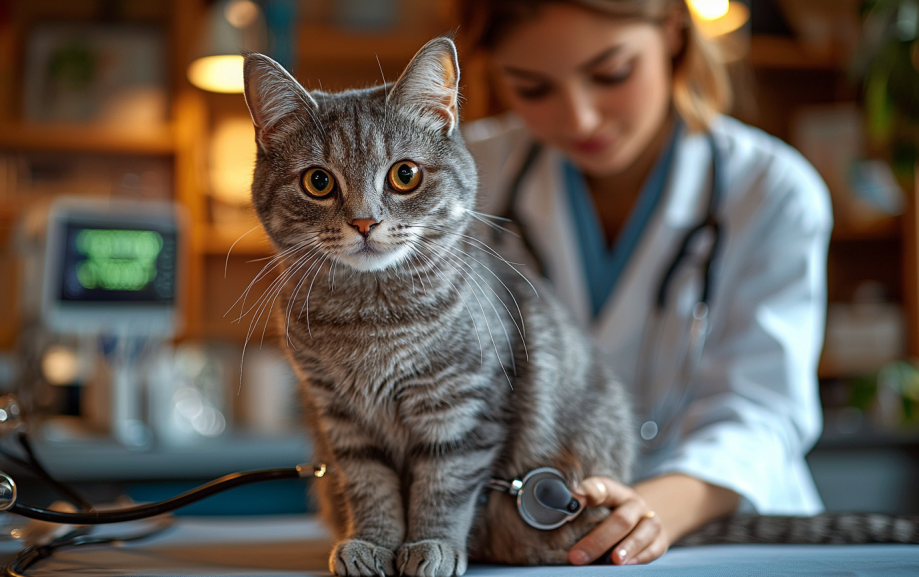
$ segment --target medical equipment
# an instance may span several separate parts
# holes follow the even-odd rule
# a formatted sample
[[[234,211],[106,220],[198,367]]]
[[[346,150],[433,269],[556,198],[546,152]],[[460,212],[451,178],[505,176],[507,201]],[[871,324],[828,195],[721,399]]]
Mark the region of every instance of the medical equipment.
[[[700,359],[709,327],[709,314],[713,283],[713,263],[717,255],[724,229],[716,213],[726,186],[723,157],[714,135],[710,131],[707,135],[712,157],[711,184],[707,208],[704,218],[684,234],[677,251],[664,273],[657,288],[652,319],[645,328],[641,343],[637,381],[639,387],[648,389],[649,398],[654,399],[655,385],[665,379],[653,378],[651,369],[655,356],[649,353],[652,347],[659,348],[663,337],[664,319],[668,304],[668,293],[681,266],[692,258],[695,245],[708,233],[708,248],[699,269],[702,274],[701,292],[692,310],[692,319],[682,347],[676,373],[666,380],[668,387],[661,402],[655,403],[650,412],[650,418],[643,423],[639,431],[647,449],[659,449],[669,438],[678,415],[691,399],[690,378]],[[533,141],[509,187],[503,218],[513,222],[517,227],[521,242],[533,259],[540,274],[545,274],[545,266],[535,249],[534,238],[517,214],[516,205],[522,183],[540,154],[542,145]]]
[[[557,528],[577,517],[583,510],[579,501],[572,496],[561,473],[553,468],[535,468],[522,478],[509,481],[493,479],[485,486],[490,489],[508,493],[515,498],[518,511],[525,522],[536,529],[549,530]]]
[[[102,348],[111,375],[108,399],[109,412],[103,424],[121,444],[133,448],[143,448],[152,442],[152,432],[143,417],[142,388],[138,378],[144,350],[155,349],[157,344],[176,335],[182,326],[182,278],[187,241],[187,219],[181,204],[170,201],[75,197],[61,197],[40,213],[23,220],[25,262],[34,269],[24,275],[24,302],[27,316],[39,318],[48,333],[80,337],[83,352],[96,350],[96,342],[101,336],[108,342]],[[32,220],[46,223],[44,227],[30,226]],[[92,363],[83,355],[84,368]]]
[[[75,489],[53,478],[39,461],[26,434],[22,412],[14,395],[0,396],[0,438],[14,434],[25,456],[21,458],[0,446],[0,456],[39,477],[61,495],[80,506],[81,512],[69,512],[46,509],[18,502],[18,486],[12,477],[0,470],[0,512],[7,512],[31,519],[55,524],[91,526],[134,521],[160,516],[224,491],[244,485],[264,481],[313,477],[322,478],[334,471],[323,464],[303,464],[293,467],[230,474],[170,499],[160,502],[116,509],[98,510]],[[573,498],[560,472],[551,468],[538,468],[519,479],[511,480],[491,479],[485,488],[507,492],[516,499],[519,513],[529,525],[542,530],[554,529],[576,518],[583,509],[577,499]],[[29,545],[6,565],[6,576],[19,577],[32,565],[63,548],[138,540],[158,534],[171,524],[162,519],[149,532],[116,538],[96,538],[89,535],[91,527],[77,528],[47,543]]]

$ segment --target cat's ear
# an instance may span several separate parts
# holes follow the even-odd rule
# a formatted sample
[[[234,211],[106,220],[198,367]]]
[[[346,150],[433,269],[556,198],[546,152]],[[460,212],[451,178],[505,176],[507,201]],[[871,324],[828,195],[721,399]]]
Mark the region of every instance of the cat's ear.
[[[244,94],[255,128],[257,140],[263,147],[267,146],[289,119],[299,111],[314,111],[317,107],[317,103],[309,94],[280,64],[268,57],[258,53],[249,52],[244,54]]]
[[[457,51],[453,41],[446,37],[440,37],[429,42],[417,52],[387,96],[387,102],[408,108],[411,113],[416,113],[432,120],[448,134],[454,129],[458,122],[459,78],[459,69]]]

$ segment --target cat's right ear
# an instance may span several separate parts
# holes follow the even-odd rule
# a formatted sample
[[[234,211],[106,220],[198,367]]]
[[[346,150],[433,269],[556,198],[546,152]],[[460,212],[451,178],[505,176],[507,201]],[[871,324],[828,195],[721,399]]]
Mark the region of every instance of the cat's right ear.
[[[255,128],[257,141],[264,148],[270,147],[272,141],[278,139],[282,129],[290,118],[298,111],[313,111],[319,106],[309,94],[280,64],[268,57],[258,53],[249,52],[244,54],[244,94]]]

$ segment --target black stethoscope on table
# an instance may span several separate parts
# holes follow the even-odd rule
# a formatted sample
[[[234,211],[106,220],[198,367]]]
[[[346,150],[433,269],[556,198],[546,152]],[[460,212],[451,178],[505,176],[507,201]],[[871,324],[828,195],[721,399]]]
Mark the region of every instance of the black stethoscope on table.
[[[651,320],[644,330],[639,355],[637,382],[640,388],[647,388],[651,394],[656,383],[662,379],[652,379],[653,352],[660,348],[663,335],[669,292],[682,265],[692,260],[694,243],[708,232],[711,243],[698,268],[702,274],[702,287],[698,298],[693,307],[689,330],[685,332],[676,371],[661,403],[655,403],[648,420],[644,421],[639,431],[647,449],[660,449],[669,439],[681,411],[691,401],[690,378],[699,362],[709,328],[709,315],[714,275],[713,266],[723,234],[723,227],[717,214],[720,203],[727,185],[723,156],[713,134],[709,131],[706,135],[711,155],[711,184],[706,212],[702,220],[685,232],[670,263],[666,268],[657,288]],[[535,247],[534,238],[517,212],[516,207],[522,184],[541,153],[543,147],[535,141],[530,146],[508,190],[503,218],[515,224],[522,244],[529,253],[541,275],[545,275],[546,267]]]

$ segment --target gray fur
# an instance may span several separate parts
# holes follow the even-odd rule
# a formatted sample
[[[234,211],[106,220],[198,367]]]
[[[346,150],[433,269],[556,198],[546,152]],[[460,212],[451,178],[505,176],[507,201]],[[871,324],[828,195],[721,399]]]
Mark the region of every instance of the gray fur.
[[[338,575],[463,575],[469,558],[515,564],[567,564],[567,550],[609,512],[604,508],[592,508],[561,529],[543,533],[523,524],[509,495],[490,492],[484,505],[475,504],[489,477],[519,478],[534,468],[548,466],[561,470],[571,485],[590,475],[605,475],[627,483],[634,450],[628,398],[592,345],[538,281],[525,278],[482,242],[480,215],[473,213],[478,185],[475,165],[456,127],[459,71],[453,42],[441,37],[423,47],[396,84],[334,94],[307,92],[274,62],[258,53],[245,55],[246,96],[257,130],[258,154],[252,190],[255,209],[279,255],[270,265],[284,268],[280,278],[256,304],[256,314],[266,312],[279,297],[282,328],[291,361],[303,381],[307,421],[320,460],[329,464],[333,473],[316,484],[322,509],[338,539],[329,564]],[[422,167],[422,184],[413,194],[397,195],[386,185],[389,167],[408,158]],[[332,173],[339,189],[326,199],[309,198],[299,187],[300,174],[317,165]],[[348,224],[361,217],[379,221],[366,240]]]

